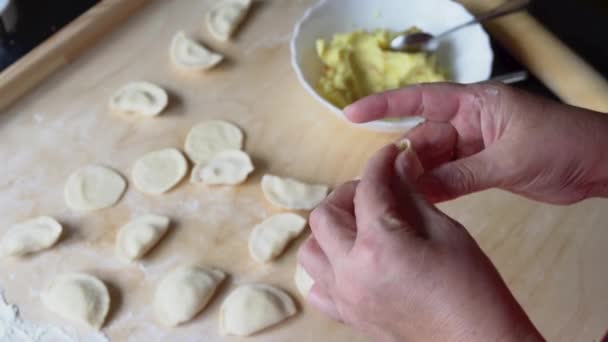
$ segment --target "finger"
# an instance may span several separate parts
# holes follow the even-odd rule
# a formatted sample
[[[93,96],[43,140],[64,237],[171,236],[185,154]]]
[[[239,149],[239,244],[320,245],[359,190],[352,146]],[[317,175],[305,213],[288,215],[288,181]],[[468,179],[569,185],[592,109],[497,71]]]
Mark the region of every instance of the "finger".
[[[321,283],[326,289],[333,283],[333,270],[325,254],[316,241],[314,237],[311,236],[302,244],[298,252],[298,262],[316,283]]]
[[[317,242],[329,260],[332,265],[339,260],[347,255],[354,243],[356,232],[356,222],[353,213],[338,207],[329,201],[325,201],[314,210],[310,216],[310,226],[313,234]],[[348,189],[343,187],[343,191],[351,191]],[[341,197],[341,192],[337,194]]]
[[[406,136],[410,141],[419,158],[422,165],[425,170],[430,170],[444,163],[451,161],[454,156],[454,151],[457,146],[458,140],[458,134],[454,127],[448,123],[431,122],[427,121],[415,127],[407,132]]]
[[[391,144],[381,149],[372,156],[364,171],[356,191],[355,198],[355,213],[358,232],[357,236],[363,235],[367,232],[376,231],[380,229],[393,230],[411,230],[411,229],[400,214],[400,208],[394,193],[394,188],[396,179],[395,166],[396,160],[399,150],[396,145]]]
[[[483,151],[468,157],[444,164],[428,172],[418,179],[417,184],[419,191],[423,193],[430,201],[435,203],[450,200],[464,195],[494,187],[500,186],[503,179],[509,179],[508,174],[509,170],[502,166],[500,161],[497,161],[496,157],[501,155],[499,146],[493,145]]]
[[[402,178],[400,182],[405,184],[408,191],[413,191],[413,186],[411,186],[424,172],[424,168],[419,158],[417,153],[409,139],[402,139],[399,143],[399,149],[401,150],[396,159],[395,163],[397,174]]]
[[[320,311],[324,313],[333,319],[342,322],[342,318],[337,309],[335,303],[330,295],[325,288],[315,283],[313,286],[306,299],[312,305]]]
[[[325,202],[337,208],[343,209],[345,211],[354,214],[354,197],[358,181],[351,181],[341,185],[335,189],[327,198]]]
[[[427,227],[427,222],[432,222],[434,216],[436,215],[437,211],[419,192],[416,185],[416,181],[424,174],[424,170],[418,158],[418,155],[406,138],[403,143],[402,151],[397,157],[395,163],[396,174],[398,181],[393,187],[396,191],[396,196],[399,203],[402,215],[411,226],[416,227],[419,232],[426,235],[431,227]]]
[[[377,120],[389,117],[398,117],[421,116],[432,121],[448,122],[460,114],[479,113],[480,109],[479,93],[476,88],[463,85],[446,83],[435,83],[431,84],[416,85],[372,95],[364,98],[346,107],[344,112],[348,119],[356,123],[360,123]],[[497,96],[488,96],[489,100],[496,101]],[[488,107],[494,104],[489,102]]]

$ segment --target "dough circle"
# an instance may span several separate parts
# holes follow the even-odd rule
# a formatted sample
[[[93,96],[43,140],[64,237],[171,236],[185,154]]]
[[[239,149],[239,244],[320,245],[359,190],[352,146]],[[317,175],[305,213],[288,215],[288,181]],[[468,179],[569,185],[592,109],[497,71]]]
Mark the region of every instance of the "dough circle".
[[[168,96],[165,90],[156,85],[149,82],[131,82],[126,84],[113,94],[110,100],[109,106],[112,111],[124,113],[137,114],[148,117],[157,116],[165,109],[168,103]]]
[[[76,171],[69,176],[64,189],[64,196],[67,206],[74,210],[96,210],[109,207],[113,205],[120,199],[126,188],[127,184],[123,177],[115,171],[107,167],[96,165],[88,165]]]
[[[299,215],[292,213],[281,213],[271,216],[255,226],[251,232],[248,245],[251,257],[258,262],[263,263],[268,262],[280,255],[291,240],[297,237],[305,228],[307,221]]]
[[[149,194],[161,194],[173,188],[184,177],[187,172],[188,166],[186,159],[178,149],[168,148],[147,153],[135,162],[132,171],[132,180],[136,188],[142,192]]]
[[[191,181],[195,183],[201,183],[209,185],[234,185],[239,184],[245,181],[247,177],[254,169],[251,159],[248,154],[240,150],[226,150],[218,153],[207,163],[197,165],[193,168],[191,176]]]
[[[326,185],[311,185],[289,178],[283,178],[276,176],[267,174],[262,177],[261,185],[263,193],[268,201],[279,208],[297,210],[311,210],[315,207],[327,196],[328,188]]]
[[[109,293],[104,283],[95,277],[84,273],[69,273],[58,276],[52,283],[42,297],[43,302],[50,311],[68,320],[85,324],[97,329],[101,328],[104,322],[110,307],[110,298]]]
[[[225,150],[241,150],[243,142],[243,133],[238,127],[228,122],[219,120],[209,120],[197,124],[191,128],[186,138],[184,149],[189,158],[196,164],[201,164],[210,161],[218,153]]]
[[[223,60],[223,56],[217,53],[211,51],[201,44],[188,37],[183,31],[179,31],[174,36],[171,43],[169,54],[170,52],[171,61],[177,66],[184,69],[197,71],[211,69]]]
[[[12,226],[0,240],[0,256],[20,256],[36,252],[50,247],[56,243],[60,236],[63,230],[61,224],[51,217],[45,216],[30,219]]]

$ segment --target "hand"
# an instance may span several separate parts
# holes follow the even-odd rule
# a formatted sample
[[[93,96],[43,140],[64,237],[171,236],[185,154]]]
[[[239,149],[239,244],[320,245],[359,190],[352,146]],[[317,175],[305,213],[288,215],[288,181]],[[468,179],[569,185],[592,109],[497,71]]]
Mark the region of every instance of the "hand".
[[[347,183],[339,187],[317,208],[312,212],[310,220],[313,236],[304,243],[299,252],[299,262],[315,281],[307,299],[312,304],[335,319],[345,322],[377,341],[533,341],[542,339],[518,304],[489,260],[462,226],[439,211],[416,192],[413,183],[420,172],[414,152],[400,152],[395,145],[389,145],[378,152],[370,161],[360,181]]]
[[[344,113],[351,121],[359,123],[390,117],[402,117],[412,115],[420,115],[426,118],[426,122],[413,129],[407,135],[419,155],[426,173],[418,180],[419,189],[433,202],[447,200],[488,188],[497,187],[538,200],[558,204],[568,204],[594,196],[608,196],[608,115],[564,105],[528,94],[500,84],[487,83],[474,85],[436,84],[414,86],[367,97],[346,108]]]

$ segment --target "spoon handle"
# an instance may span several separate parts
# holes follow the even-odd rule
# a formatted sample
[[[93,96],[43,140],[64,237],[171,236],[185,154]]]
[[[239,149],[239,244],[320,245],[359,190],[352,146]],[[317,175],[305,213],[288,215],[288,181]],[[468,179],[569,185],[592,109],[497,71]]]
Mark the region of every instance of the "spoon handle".
[[[511,84],[526,80],[528,77],[528,75],[527,71],[521,71],[513,72],[494,77],[490,79],[490,81],[499,82],[506,84]]]
[[[469,21],[461,25],[455,27],[434,37],[436,38],[440,38],[455,31],[468,26],[486,21],[510,14],[524,9],[530,4],[531,0],[509,0],[504,3],[489,11],[481,14],[475,17]]]

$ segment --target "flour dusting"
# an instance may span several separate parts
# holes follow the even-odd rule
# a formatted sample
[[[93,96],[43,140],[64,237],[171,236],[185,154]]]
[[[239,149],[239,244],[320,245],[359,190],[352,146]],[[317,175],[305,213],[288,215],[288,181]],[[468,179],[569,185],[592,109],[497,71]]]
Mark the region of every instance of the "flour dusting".
[[[44,324],[39,325],[23,320],[20,315],[19,309],[16,305],[7,303],[1,291],[0,292],[0,342],[13,342],[17,341],[24,342],[68,342],[73,341],[100,342],[109,341],[106,337],[98,333],[84,337],[83,339],[79,339],[72,334],[69,334],[60,328]]]

